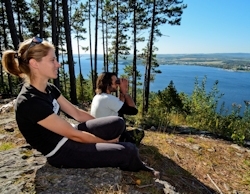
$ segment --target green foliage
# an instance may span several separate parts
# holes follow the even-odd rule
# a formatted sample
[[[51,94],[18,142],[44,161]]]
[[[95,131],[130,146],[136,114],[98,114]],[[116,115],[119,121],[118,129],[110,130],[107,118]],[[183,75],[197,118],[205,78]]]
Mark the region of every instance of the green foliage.
[[[162,91],[158,91],[158,96],[160,103],[165,110],[169,113],[173,111],[178,112],[182,112],[183,110],[183,104],[181,99],[176,89],[172,80],[171,80],[167,88],[166,88]]]
[[[153,94],[154,95],[150,94],[150,98],[149,102],[150,102],[148,111],[146,117],[146,124],[149,126],[154,126],[156,127],[161,126],[165,124],[167,125],[169,124],[168,119],[168,112],[166,112],[166,109],[162,104],[157,95],[153,93]]]
[[[7,77],[5,74],[3,77],[3,83],[1,79],[0,80],[0,94],[5,94],[9,93],[8,90],[9,92],[8,86],[8,82]]]
[[[164,131],[168,126],[188,125],[198,130],[205,130],[225,138],[230,139],[239,144],[243,144],[245,140],[250,140],[250,112],[249,103],[245,102],[245,109],[243,115],[240,114],[242,108],[240,105],[232,104],[232,111],[230,112],[224,108],[224,103],[218,108],[218,103],[223,94],[220,93],[218,87],[218,81],[215,82],[210,92],[206,92],[206,75],[200,84],[196,78],[193,94],[189,96],[183,93],[178,94],[174,86],[174,83],[171,81],[167,88],[162,91],[158,91],[158,93],[151,92],[149,99],[149,109],[147,114],[143,116],[139,114],[134,118],[137,125],[141,125],[147,129],[153,126],[159,130]],[[137,98],[138,104],[140,114],[142,107],[142,98]]]
[[[91,79],[84,79],[82,75],[80,74],[79,74],[76,80],[77,97],[78,101],[81,102],[91,102],[93,97],[92,92],[92,84]],[[82,87],[81,84],[81,80],[79,79],[82,79]]]
[[[9,150],[15,147],[15,145],[13,143],[9,142],[4,142],[6,143],[2,143],[0,146],[0,151],[4,151]]]
[[[246,104],[245,110],[243,116],[240,116],[241,108],[243,108],[239,105],[233,104],[232,106],[232,110],[230,113],[224,110],[224,104],[221,105],[220,110],[220,114],[217,112],[218,108],[218,100],[224,95],[219,93],[218,86],[218,81],[215,82],[211,92],[207,93],[205,88],[206,82],[206,78],[205,76],[200,86],[196,78],[195,86],[194,90],[189,100],[190,114],[187,115],[186,119],[189,125],[201,130],[205,130],[209,131],[226,138],[230,138],[234,141],[239,144],[243,144],[245,139],[250,139],[250,115],[249,106]]]
[[[127,77],[132,85],[133,72],[133,68],[132,64],[127,64],[123,69],[124,73],[125,74],[120,76],[123,77]],[[137,80],[141,80],[142,75],[141,74],[138,70],[136,70],[136,74]],[[139,86],[137,85],[142,85],[142,84],[141,82],[137,82],[136,85]]]
[[[188,105],[190,113],[187,116],[187,122],[194,127],[198,129],[206,130],[214,132],[216,122],[217,114],[216,110],[217,108],[219,99],[224,95],[220,94],[218,88],[218,81],[215,82],[213,87],[211,91],[208,93],[206,91],[206,81],[207,79],[205,75],[200,85],[199,84],[198,80],[196,77],[195,83],[194,90],[188,101]]]
[[[63,95],[68,99],[70,98],[70,87],[69,74],[65,72],[64,66],[66,65],[64,63],[63,65],[63,69],[60,68],[59,70],[60,84],[60,89]]]
[[[3,71],[3,75],[2,73],[3,78],[1,79],[0,80],[0,94],[5,94],[11,96],[17,96],[19,92],[22,85],[21,83],[22,81],[23,80],[16,77],[6,73],[6,72]]]
[[[182,102],[184,94],[179,95],[176,89],[175,88],[173,81],[170,81],[170,82],[167,88],[166,88],[162,91],[158,91],[157,93],[151,92],[149,98],[149,102],[150,102],[148,111],[141,121],[145,127],[148,127],[155,126],[164,131],[165,131],[166,127],[170,125],[171,123],[171,118],[175,117],[176,120],[176,115],[180,116],[181,117],[180,113],[184,115],[186,114],[184,103]],[[139,100],[138,103],[140,102]]]
[[[154,116],[157,115],[159,111],[157,110],[158,106],[158,104],[155,93],[151,92],[149,97],[150,105],[151,107],[155,106],[156,108],[157,109],[149,108],[149,109],[148,113],[145,115],[142,114],[143,106],[143,100],[142,95],[143,97],[143,92],[141,89],[137,90],[137,107],[139,112],[138,113],[135,117],[134,115],[133,118],[129,117],[129,120],[133,120],[134,124],[138,126],[142,126],[144,129],[152,126],[153,125],[157,125],[159,122],[159,117]]]
[[[249,104],[246,103],[245,109],[243,117],[239,116],[234,116],[234,119],[231,119],[230,125],[228,127],[229,131],[231,131],[231,138],[236,142],[239,144],[243,144],[246,139],[250,140],[250,111]],[[231,113],[234,114],[238,115],[238,113],[240,108],[238,105],[237,109],[237,113],[233,112]]]

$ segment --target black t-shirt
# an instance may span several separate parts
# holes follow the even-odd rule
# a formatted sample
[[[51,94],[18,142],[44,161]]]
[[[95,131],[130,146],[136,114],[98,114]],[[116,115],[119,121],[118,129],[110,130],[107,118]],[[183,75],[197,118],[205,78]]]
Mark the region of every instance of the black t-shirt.
[[[58,97],[61,95],[60,91],[53,84],[49,83],[46,88],[46,93],[41,92],[31,85],[23,85],[22,89],[17,98],[16,105],[15,104],[16,119],[19,129],[25,138],[28,143],[34,148],[41,152],[44,156],[54,149],[57,144],[62,138],[62,136],[51,131],[45,128],[38,124],[38,122],[44,119],[50,115],[54,113],[59,115],[59,105],[57,102]]]

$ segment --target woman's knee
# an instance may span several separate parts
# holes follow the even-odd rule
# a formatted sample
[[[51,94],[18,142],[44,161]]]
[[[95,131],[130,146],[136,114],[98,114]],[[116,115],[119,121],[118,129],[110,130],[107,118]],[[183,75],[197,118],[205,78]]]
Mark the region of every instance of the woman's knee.
[[[118,116],[109,116],[108,118],[107,116],[105,121],[109,129],[112,129],[116,131],[116,133],[120,135],[125,129],[125,122],[123,118]]]
[[[116,122],[117,128],[123,129],[122,130],[122,132],[125,128],[125,122],[123,118],[122,117],[118,117],[116,118]]]

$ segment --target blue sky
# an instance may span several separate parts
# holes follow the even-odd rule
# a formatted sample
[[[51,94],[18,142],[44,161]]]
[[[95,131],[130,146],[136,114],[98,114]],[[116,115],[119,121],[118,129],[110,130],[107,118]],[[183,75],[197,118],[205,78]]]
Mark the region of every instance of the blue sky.
[[[250,0],[183,0],[183,2],[189,6],[184,11],[182,17],[181,26],[171,26],[167,24],[161,27],[161,31],[165,36],[160,37],[155,44],[158,48],[157,54],[178,54],[201,53],[236,53],[240,52],[245,53],[250,53]],[[102,54],[102,48],[101,41],[99,41],[98,53]],[[73,45],[75,45],[75,41],[73,41]],[[73,53],[77,53],[74,49]]]
[[[250,0],[184,0],[184,3],[188,5],[183,14],[181,24],[180,26],[173,26],[167,25],[162,28],[162,32],[167,35],[170,37],[162,37],[156,44],[159,49],[158,53],[170,53],[168,54],[177,53],[226,53],[239,52],[250,53]]]

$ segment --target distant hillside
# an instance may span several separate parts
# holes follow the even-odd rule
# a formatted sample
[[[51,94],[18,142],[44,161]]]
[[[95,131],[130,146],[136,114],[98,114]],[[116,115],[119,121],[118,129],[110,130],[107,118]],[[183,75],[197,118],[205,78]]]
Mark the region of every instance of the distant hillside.
[[[202,53],[198,53],[196,54],[158,54],[156,55],[157,59],[168,58],[180,58],[178,59],[185,58],[218,58],[222,59],[229,58],[246,59],[250,59],[250,53],[212,53],[206,54]],[[123,61],[131,60],[133,59],[133,55],[128,55],[126,60],[121,58],[119,59]],[[102,54],[98,54],[97,60],[103,60],[103,56]],[[81,56],[85,57],[89,57],[89,54],[82,54]],[[76,53],[75,56],[76,57],[77,57]]]
[[[166,57],[173,58],[171,57],[177,58],[175,57],[179,58],[183,57],[202,58],[226,58],[224,57],[229,58],[237,58],[241,59],[245,58],[246,59],[250,59],[250,53],[213,53],[205,54],[202,53],[198,54],[158,54],[157,57],[163,58],[161,57]]]
[[[158,54],[156,55],[157,59],[159,65],[172,65],[174,64],[189,65],[208,66],[220,68],[233,70],[238,71],[250,71],[250,53],[217,53],[207,54],[200,53],[196,54]],[[119,64],[122,65],[132,65],[133,57],[133,55],[129,55],[125,57],[127,58],[126,59],[120,58],[119,60]],[[103,60],[103,55],[98,55],[97,61],[98,60]],[[142,65],[142,61],[138,58],[137,63],[138,65]],[[81,56],[88,57],[90,56],[89,55],[83,55]],[[75,57],[77,57],[76,54]]]
[[[186,56],[195,57],[233,57],[246,58],[250,58],[250,53],[197,53],[193,54],[157,54],[157,57],[188,57]],[[89,54],[81,54],[81,56],[85,57],[89,57]],[[98,54],[98,59],[103,56],[102,54]],[[132,58],[133,55],[128,55],[128,58]],[[77,54],[73,54],[76,55],[77,57]]]

